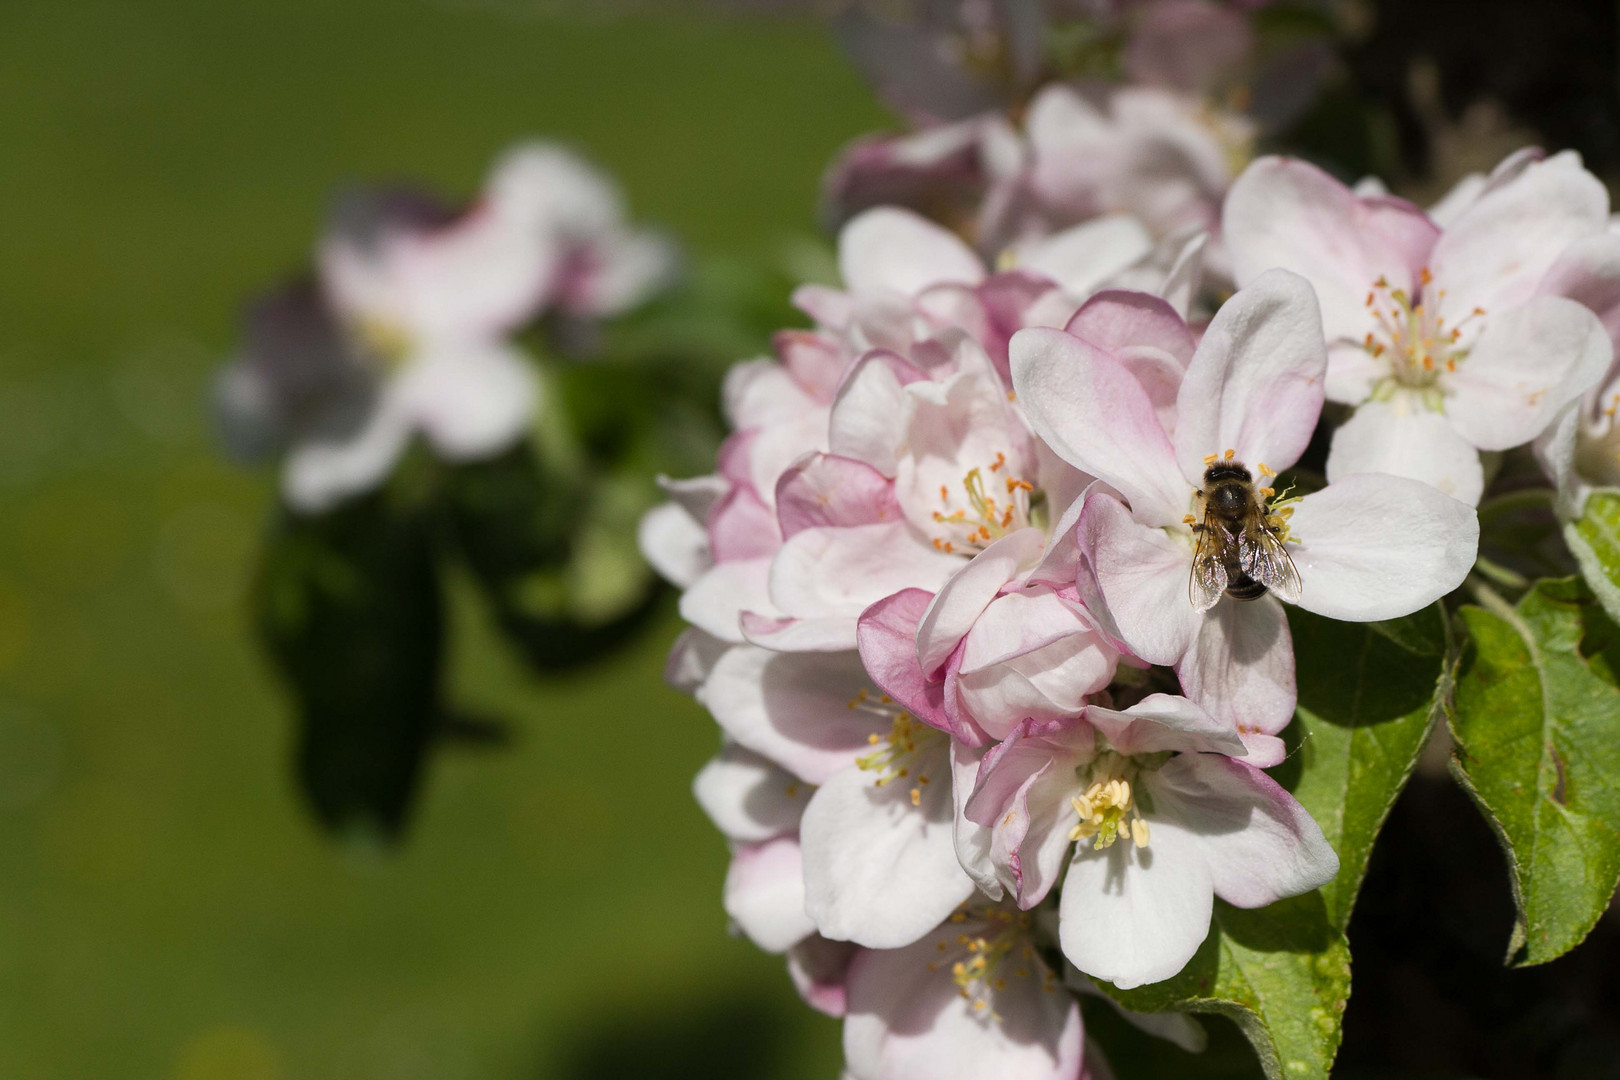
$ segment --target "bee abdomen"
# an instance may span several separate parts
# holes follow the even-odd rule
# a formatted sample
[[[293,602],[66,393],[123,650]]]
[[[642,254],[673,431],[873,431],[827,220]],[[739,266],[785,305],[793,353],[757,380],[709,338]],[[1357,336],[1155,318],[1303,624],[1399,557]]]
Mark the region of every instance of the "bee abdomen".
[[[1256,600],[1267,592],[1267,587],[1263,584],[1242,573],[1231,579],[1225,594],[1239,601],[1249,601]]]

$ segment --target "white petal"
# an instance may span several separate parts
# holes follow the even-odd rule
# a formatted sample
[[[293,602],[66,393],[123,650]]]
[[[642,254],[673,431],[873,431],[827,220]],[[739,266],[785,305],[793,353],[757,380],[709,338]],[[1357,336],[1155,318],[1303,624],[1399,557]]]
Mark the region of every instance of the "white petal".
[[[744,641],[739,622],[742,611],[779,615],[771,603],[768,588],[771,559],[755,559],[718,564],[702,573],[682,595],[679,604],[679,611],[683,619],[719,639],[736,644]]]
[[[904,522],[839,528],[817,527],[802,530],[786,541],[772,562],[769,584],[771,598],[781,612],[800,617],[847,616],[852,622],[870,604],[909,586],[935,591],[963,564],[959,557],[944,554],[918,538]]]
[[[828,447],[831,453],[864,462],[884,475],[892,477],[895,473],[898,453],[909,423],[910,410],[915,406],[885,355],[873,353],[863,357],[849,373],[839,391],[832,407],[828,424]]]
[[[1255,908],[1320,887],[1336,877],[1340,862],[1317,824],[1297,801],[1258,768],[1215,754],[1183,754],[1144,780],[1150,787],[1156,814],[1176,819],[1202,845],[1217,896],[1242,908]],[[1152,825],[1152,846],[1156,846],[1160,827],[1156,820]]]
[[[914,942],[940,923],[974,891],[974,885],[957,861],[954,843],[954,809],[950,787],[951,773],[945,739],[939,738],[936,745],[919,750],[911,760],[909,775],[878,788],[875,774],[851,767],[832,777],[817,791],[804,815],[800,830],[805,854],[806,908],[822,935],[837,940],[849,940],[873,948],[897,948]],[[919,804],[912,805],[911,791],[919,792]]]
[[[1561,156],[1529,164],[1510,181],[1494,184],[1458,215],[1436,244],[1430,266],[1437,284],[1448,291],[1440,307],[1451,326],[1477,304],[1492,315],[1529,300],[1558,256],[1574,241],[1602,232],[1607,226],[1609,203],[1603,184],[1573,160]]]
[[[743,845],[735,853],[726,878],[723,897],[726,913],[756,945],[768,952],[780,954],[815,931],[814,925],[805,913],[800,845],[794,837],[783,837],[758,844]]]
[[[1367,401],[1359,406],[1349,420],[1334,432],[1327,463],[1327,476],[1330,482],[1355,473],[1384,473],[1416,479],[1470,505],[1476,505],[1484,487],[1483,469],[1477,449],[1459,434],[1446,417],[1410,395],[1400,394],[1390,401]]]
[[[954,821],[954,844],[959,864],[983,894],[995,900],[1000,900],[1004,892],[989,855],[993,837],[990,829],[965,817],[966,804],[972,793],[985,748],[972,748],[952,738],[950,752],[952,777]]]
[[[947,282],[978,283],[985,275],[983,265],[971,249],[952,233],[911,212],[893,207],[878,207],[859,214],[843,227],[838,242],[839,270],[845,285],[853,293],[888,290],[912,297],[930,285]]]
[[[1026,977],[1005,977],[1005,989],[993,989],[982,1011],[960,996],[948,966],[935,963],[936,939],[932,936],[907,949],[859,952],[848,973],[848,1006],[843,1038],[848,1075],[855,1080],[1075,1080],[1081,1074],[1082,1023],[1076,998],[1061,988],[1043,989],[1052,979],[1037,959]]]
[[[527,431],[538,400],[538,385],[528,360],[519,350],[502,344],[483,342],[429,345],[400,375],[399,392],[437,452],[449,460],[466,460],[487,457],[516,443]]]
[[[1296,545],[1289,549],[1302,580],[1301,607],[1332,618],[1348,621],[1374,621],[1400,617],[1427,605],[1459,586],[1473,565],[1478,547],[1479,525],[1473,508],[1419,481],[1368,472],[1347,476],[1308,496],[1296,506],[1289,526]]]
[[[644,557],[662,577],[678,587],[687,588],[712,565],[707,529],[682,506],[669,501],[650,510],[639,521],[637,533],[638,547]]]
[[[692,694],[707,680],[721,657],[734,646],[694,627],[688,627],[677,638],[666,661],[664,676],[666,683],[675,689]]]
[[[1042,274],[1056,282],[1075,301],[1088,297],[1112,277],[1149,253],[1153,245],[1147,230],[1133,217],[1122,213],[1100,217],[1016,249],[1016,267]]]
[[[354,437],[342,442],[308,442],[295,446],[286,457],[282,478],[282,493],[291,507],[305,513],[324,512],[345,499],[381,486],[404,451],[411,436],[410,418],[403,403],[390,387],[368,421]]]
[[[1277,734],[1292,720],[1296,704],[1295,667],[1291,635],[1281,603],[1269,594],[1249,603],[1225,598],[1205,614],[1196,639],[1176,671],[1186,695],[1240,735]]]
[[[1260,461],[1279,471],[1293,464],[1308,444],[1322,406],[1326,358],[1321,321],[1314,292],[1306,279],[1287,271],[1275,270],[1262,274],[1223,305],[1207,329],[1180,385],[1174,441],[1178,460],[1188,481],[1196,485],[1204,474],[1204,457],[1235,449],[1237,460],[1253,469]]]
[[[1188,593],[1193,547],[1170,536],[1165,530],[1139,525],[1116,499],[1104,496],[1089,499],[1080,519],[1078,533],[1082,549],[1086,551],[1115,631],[1135,655],[1153,664],[1170,665],[1178,662],[1193,642],[1203,617],[1192,606]]]
[[[1213,908],[1213,880],[1199,841],[1178,823],[1154,816],[1150,818],[1150,844],[1145,850],[1124,839],[1100,851],[1086,843],[1078,849],[1063,886],[1060,904],[1059,939],[1065,957],[1084,973],[1126,989],[1166,979],[1181,971],[1207,935]]]
[[[1613,344],[1599,319],[1583,305],[1564,297],[1541,296],[1491,317],[1456,372],[1445,379],[1450,393],[1446,401],[1446,414],[1461,435],[1481,449],[1500,450],[1526,443],[1542,432],[1566,403],[1590,389],[1608,369],[1613,359]]]
[[[848,706],[870,683],[856,656],[814,653],[778,653],[751,646],[739,646],[724,654],[695,696],[711,712],[727,736],[815,785],[849,767],[856,756],[868,750],[870,735],[888,733],[890,720]]]
[[[762,756],[735,744],[729,744],[699,771],[693,782],[693,793],[700,806],[719,830],[730,840],[738,842],[760,842],[797,830],[800,817],[813,791],[813,787],[778,767]]]

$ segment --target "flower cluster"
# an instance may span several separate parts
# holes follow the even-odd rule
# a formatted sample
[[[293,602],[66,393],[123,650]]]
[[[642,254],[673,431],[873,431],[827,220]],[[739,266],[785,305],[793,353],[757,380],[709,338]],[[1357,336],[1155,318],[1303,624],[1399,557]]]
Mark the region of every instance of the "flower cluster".
[[[1443,224],[1399,198],[1355,192],[1303,162],[1262,157],[1239,177],[1221,212],[1239,286],[1206,320],[1188,322],[1201,248],[1193,242],[1167,271],[1146,227],[1108,217],[1010,248],[993,273],[955,234],[895,207],[856,215],[838,238],[843,288],[803,287],[794,298],[815,325],[778,334],[774,357],[738,365],[725,387],[732,434],[711,477],[664,481],[671,500],[643,521],[643,551],[683,592],[684,633],[668,672],[715,716],[725,747],[697,780],[697,798],[735,847],[724,903],[735,924],[762,948],[782,953],[808,1002],[845,1019],[847,1067],[856,1078],[1080,1075],[1083,1039],[1074,993],[1095,978],[1125,989],[1175,976],[1208,934],[1213,899],[1256,908],[1332,881],[1339,861],[1314,820],[1264,770],[1285,760],[1282,733],[1295,714],[1295,662],[1285,602],[1333,620],[1396,619],[1461,586],[1475,562],[1485,452],[1538,442],[1548,469],[1567,480],[1609,435],[1613,308],[1619,264],[1602,186],[1572,157],[1520,153],[1452,199]],[[1321,429],[1332,430],[1325,477],[1297,464]],[[1326,401],[1355,407],[1325,421]]]
[[[1225,191],[1250,157],[1258,134],[1290,120],[1310,100],[1326,66],[1325,47],[1310,37],[1263,53],[1248,10],[1263,5],[1192,0],[1136,0],[1130,3],[1063,6],[1028,0],[923,4],[913,20],[894,22],[855,6],[841,21],[845,46],[886,99],[913,122],[909,133],[863,137],[845,150],[824,180],[825,213],[835,223],[864,208],[885,203],[912,206],[950,223],[990,253],[1104,213],[1130,213],[1158,237],[1183,237],[1202,230],[1210,235],[1209,269],[1224,279],[1230,263],[1220,241],[1220,208]],[[1042,42],[1066,37],[1090,44],[1072,56]]]
[[[217,396],[223,434],[243,457],[284,450],[283,494],[290,507],[318,513],[381,484],[417,434],[449,462],[483,459],[517,444],[527,431],[539,394],[532,363],[513,341],[514,333],[546,314],[574,320],[613,316],[638,303],[668,278],[675,253],[666,238],[628,227],[622,198],[611,180],[559,145],[532,142],[512,148],[496,164],[478,201],[459,211],[415,190],[358,190],[339,199],[316,248],[315,273],[259,300],[247,313],[247,343],[218,381]]]

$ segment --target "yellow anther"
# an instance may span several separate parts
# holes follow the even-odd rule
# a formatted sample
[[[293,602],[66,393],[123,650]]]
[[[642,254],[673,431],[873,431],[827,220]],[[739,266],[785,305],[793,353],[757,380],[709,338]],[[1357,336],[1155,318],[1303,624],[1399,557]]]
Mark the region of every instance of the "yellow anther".
[[[1203,463],[1206,467],[1213,464],[1218,459],[1216,454],[1205,455],[1203,459]]]
[[[1231,448],[1225,450],[1223,456],[1225,461],[1232,461],[1235,457],[1235,449],[1229,449]]]

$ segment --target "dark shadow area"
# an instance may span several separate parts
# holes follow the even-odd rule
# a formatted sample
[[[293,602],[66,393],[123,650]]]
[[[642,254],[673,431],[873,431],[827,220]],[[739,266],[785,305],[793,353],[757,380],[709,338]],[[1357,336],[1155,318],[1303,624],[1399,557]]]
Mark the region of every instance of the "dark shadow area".
[[[1207,1048],[1197,1055],[1138,1029],[1107,1003],[1098,998],[1084,997],[1082,1007],[1087,1034],[1105,1046],[1108,1063],[1116,1080],[1185,1080],[1194,1076],[1202,1080],[1262,1080],[1264,1074],[1250,1045],[1235,1023],[1222,1016],[1203,1014],[1194,1017],[1204,1027],[1209,1039]]]
[[[1558,960],[1542,966],[1510,970],[1504,964],[1514,913],[1506,866],[1495,837],[1465,794],[1448,779],[1415,778],[1396,804],[1375,849],[1349,933],[1353,951],[1353,985],[1336,1076],[1348,1078],[1401,1076],[1470,1077],[1494,1080],[1620,1080],[1620,921],[1607,914],[1581,946]]]
[[[682,1008],[624,1012],[577,1032],[573,1043],[541,1066],[535,1080],[750,1080],[781,1075],[788,1069],[789,1025],[776,1004],[738,992],[724,998],[694,1001]]]

